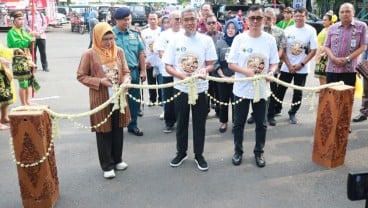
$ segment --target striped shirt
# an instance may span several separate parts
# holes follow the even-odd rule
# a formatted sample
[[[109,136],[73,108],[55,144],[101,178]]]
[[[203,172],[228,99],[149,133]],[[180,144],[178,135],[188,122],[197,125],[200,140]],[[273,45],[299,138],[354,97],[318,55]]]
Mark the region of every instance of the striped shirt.
[[[354,19],[346,29],[341,22],[339,22],[331,26],[328,32],[327,38],[325,42],[325,47],[327,47],[331,50],[332,54],[336,57],[346,57],[348,56],[360,47],[367,44],[366,33],[367,27],[365,23]],[[357,63],[357,58],[353,58],[347,65],[343,66],[336,66],[329,58],[327,67],[325,72],[336,73],[354,73],[357,71],[355,70]]]

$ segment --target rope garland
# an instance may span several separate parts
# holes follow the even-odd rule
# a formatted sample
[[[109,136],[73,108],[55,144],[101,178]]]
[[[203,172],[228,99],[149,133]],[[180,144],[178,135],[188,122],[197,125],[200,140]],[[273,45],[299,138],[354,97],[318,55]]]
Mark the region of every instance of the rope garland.
[[[113,87],[114,94],[109,99],[99,106],[89,111],[77,114],[67,114],[57,113],[44,106],[22,106],[14,108],[10,111],[43,111],[47,112],[52,120],[52,127],[53,129],[50,143],[46,153],[41,159],[35,162],[26,164],[16,160],[14,149],[13,139],[10,136],[9,143],[13,160],[19,166],[27,168],[36,166],[44,162],[50,154],[54,145],[54,138],[60,137],[58,119],[67,119],[82,128],[97,128],[106,122],[111,116],[114,110],[120,109],[121,114],[127,105],[126,98],[127,95],[135,101],[142,103],[144,100],[137,99],[127,92],[127,88],[152,89],[158,89],[172,87],[179,84],[188,84],[189,89],[188,94],[188,104],[194,105],[198,97],[197,89],[198,79],[202,75],[194,75],[194,76],[175,82],[165,84],[157,85],[124,84],[119,86],[114,84]],[[281,81],[273,76],[263,75],[258,75],[248,78],[220,78],[208,76],[205,79],[217,82],[225,82],[230,83],[248,81],[252,81],[255,88],[255,95],[254,100],[259,100],[260,92],[260,82],[264,79],[270,80],[289,88],[306,91],[314,92],[318,92],[322,89],[334,86],[343,85],[343,82],[332,83],[314,87],[305,87],[297,86]],[[87,127],[75,122],[75,119],[92,115],[107,107],[113,100],[114,106],[112,110],[105,119],[95,126]],[[172,102],[175,98],[181,94],[180,92],[165,101],[156,104]],[[221,104],[228,105],[228,103],[223,103],[212,97],[206,92],[207,95]],[[235,105],[241,102],[243,98],[230,104]],[[315,93],[313,93],[312,101],[314,102],[315,98]],[[277,97],[272,94],[276,100],[282,102]],[[301,104],[298,102],[293,105]]]

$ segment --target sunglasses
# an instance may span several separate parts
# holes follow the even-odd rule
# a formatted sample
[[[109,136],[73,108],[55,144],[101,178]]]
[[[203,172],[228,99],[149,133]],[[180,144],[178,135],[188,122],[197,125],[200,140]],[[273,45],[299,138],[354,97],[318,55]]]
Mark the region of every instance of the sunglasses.
[[[248,20],[254,21],[257,20],[255,21],[260,21],[264,18],[261,16],[251,16],[247,18],[250,19]]]
[[[206,25],[216,25],[218,23],[215,21],[211,21],[206,23],[208,24]]]

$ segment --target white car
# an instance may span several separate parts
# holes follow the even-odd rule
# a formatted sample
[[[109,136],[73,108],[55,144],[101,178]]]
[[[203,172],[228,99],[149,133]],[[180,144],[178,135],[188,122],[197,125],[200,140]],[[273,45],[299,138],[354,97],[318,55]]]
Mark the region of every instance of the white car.
[[[69,22],[64,14],[58,13],[57,14],[57,19],[58,25],[70,24],[69,23]]]

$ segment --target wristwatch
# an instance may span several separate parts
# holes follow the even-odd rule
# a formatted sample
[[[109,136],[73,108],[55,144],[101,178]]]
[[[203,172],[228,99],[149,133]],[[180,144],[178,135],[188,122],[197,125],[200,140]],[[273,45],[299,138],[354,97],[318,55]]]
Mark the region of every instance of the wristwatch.
[[[300,63],[303,68],[304,66],[306,65],[302,62]]]
[[[347,62],[350,62],[350,57],[348,55],[346,58]]]

